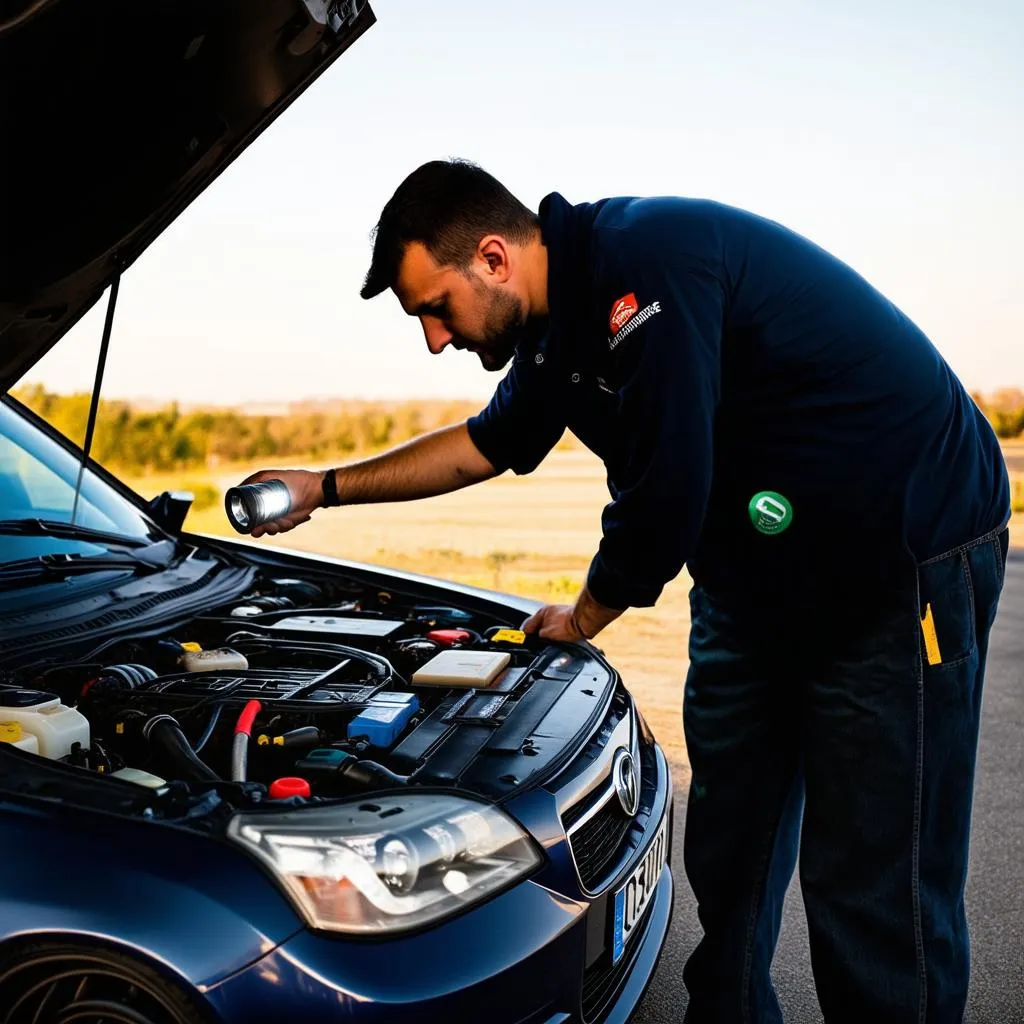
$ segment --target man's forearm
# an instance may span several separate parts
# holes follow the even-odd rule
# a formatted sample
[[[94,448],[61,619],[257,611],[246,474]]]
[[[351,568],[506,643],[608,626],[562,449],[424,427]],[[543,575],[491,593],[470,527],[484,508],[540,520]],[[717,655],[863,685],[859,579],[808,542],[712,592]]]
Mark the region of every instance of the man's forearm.
[[[469,435],[466,423],[435,431],[379,455],[335,469],[339,499],[346,505],[368,503],[406,501],[447,493],[495,476],[495,469],[476,447]]]
[[[623,614],[624,609],[613,609],[600,604],[590,593],[585,585],[574,605],[551,605],[543,607],[524,622],[522,628],[526,633],[539,633],[541,638],[557,641],[577,642],[593,638],[609,624]]]
[[[615,609],[604,606],[591,595],[585,584],[573,607],[572,617],[573,625],[584,637],[591,638],[595,636],[608,625],[623,614],[624,609]]]

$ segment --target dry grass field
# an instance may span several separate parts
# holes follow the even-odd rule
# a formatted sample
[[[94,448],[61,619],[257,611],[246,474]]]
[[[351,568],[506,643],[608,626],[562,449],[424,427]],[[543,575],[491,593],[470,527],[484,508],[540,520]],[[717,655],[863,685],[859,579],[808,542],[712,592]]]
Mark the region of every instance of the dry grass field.
[[[265,543],[393,567],[551,601],[570,601],[578,590],[600,537],[600,513],[608,498],[602,464],[585,449],[557,449],[533,475],[516,478],[511,473],[467,490],[418,502],[320,511],[311,521],[282,538],[264,539]],[[686,573],[667,587],[656,609],[631,609],[596,640],[622,674],[670,756],[685,775],[686,765],[681,723],[681,706],[689,620]],[[247,474],[235,469],[205,478],[192,474],[174,478],[153,476],[127,481],[148,496],[165,487],[213,485],[221,494]],[[187,527],[198,532],[233,535],[219,501],[190,514]],[[1016,523],[1015,538],[1024,539],[1024,523]]]

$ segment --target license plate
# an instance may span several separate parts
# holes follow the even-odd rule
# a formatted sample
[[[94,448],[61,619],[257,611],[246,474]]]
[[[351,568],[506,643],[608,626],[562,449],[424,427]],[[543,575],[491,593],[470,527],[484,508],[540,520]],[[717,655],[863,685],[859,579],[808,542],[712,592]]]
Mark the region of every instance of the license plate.
[[[668,818],[667,814],[663,818],[653,839],[632,874],[614,896],[613,959],[613,964],[618,962],[631,938],[636,932],[644,912],[652,898],[667,858],[667,830]]]

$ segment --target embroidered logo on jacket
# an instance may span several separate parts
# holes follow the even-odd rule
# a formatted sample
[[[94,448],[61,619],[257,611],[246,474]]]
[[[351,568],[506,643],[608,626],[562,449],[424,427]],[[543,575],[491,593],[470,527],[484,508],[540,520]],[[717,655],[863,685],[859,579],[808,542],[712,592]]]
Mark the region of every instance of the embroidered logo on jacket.
[[[615,302],[612,308],[609,321],[610,331],[614,336],[624,325],[639,309],[635,293],[629,293]]]
[[[655,301],[629,317],[628,323],[624,323],[608,337],[609,347],[612,351],[630,334],[645,323],[655,315],[661,312],[660,301]]]

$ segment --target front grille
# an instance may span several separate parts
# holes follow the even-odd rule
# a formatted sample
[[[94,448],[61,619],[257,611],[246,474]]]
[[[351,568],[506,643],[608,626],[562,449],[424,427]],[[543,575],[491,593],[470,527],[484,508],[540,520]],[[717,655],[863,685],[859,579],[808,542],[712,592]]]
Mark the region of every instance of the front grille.
[[[623,689],[618,688],[604,721],[582,751],[577,762],[581,770],[592,773],[600,764],[603,777],[591,780],[592,788],[588,795],[565,809],[562,814],[562,823],[567,833],[571,853],[583,888],[590,892],[597,892],[608,879],[609,873],[618,867],[623,857],[626,839],[635,820],[627,817],[617,796],[611,775],[616,751],[632,746],[636,757],[635,739],[631,700]]]
[[[644,911],[642,923],[642,931],[634,937],[618,962],[612,965],[610,952],[606,952],[584,971],[582,985],[581,1006],[583,1018],[589,1021],[600,1015],[617,994],[626,976],[632,969],[639,951],[644,942],[651,917],[651,912],[655,902],[653,898]]]
[[[584,824],[570,836],[570,845],[580,878],[585,889],[595,891],[602,880],[608,868],[618,861],[623,841],[633,820],[626,816],[614,792],[600,809]]]

